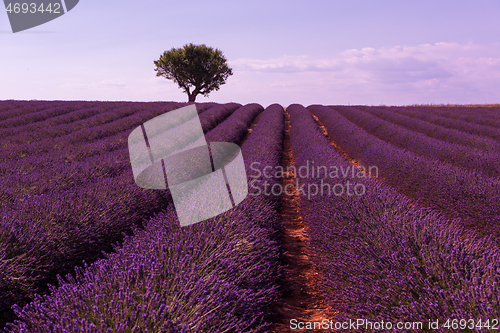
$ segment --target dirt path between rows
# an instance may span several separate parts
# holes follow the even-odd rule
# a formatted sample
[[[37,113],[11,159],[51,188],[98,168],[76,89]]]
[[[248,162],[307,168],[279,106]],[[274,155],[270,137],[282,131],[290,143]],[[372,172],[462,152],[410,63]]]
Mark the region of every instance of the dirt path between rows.
[[[283,298],[276,306],[276,311],[279,315],[270,329],[271,333],[298,332],[291,329],[291,320],[295,319],[299,322],[318,322],[324,319],[328,319],[328,309],[322,301],[321,296],[317,291],[316,280],[318,273],[313,265],[311,258],[311,250],[308,245],[307,227],[299,214],[299,197],[282,194],[281,199],[282,204],[280,216],[283,231],[281,241],[285,249],[284,262],[285,266],[282,285],[283,289]],[[282,165],[286,171],[286,167],[294,164],[289,135],[290,127],[289,115],[286,111],[285,118],[285,134],[283,148]],[[289,193],[295,191],[295,177],[294,173],[289,173],[287,178],[282,178],[282,189],[288,184]],[[298,330],[302,332],[313,332],[313,330]]]

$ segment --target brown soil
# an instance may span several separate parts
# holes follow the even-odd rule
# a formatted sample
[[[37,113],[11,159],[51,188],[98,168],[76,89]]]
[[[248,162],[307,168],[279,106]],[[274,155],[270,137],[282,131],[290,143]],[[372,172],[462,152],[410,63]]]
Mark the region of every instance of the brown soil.
[[[467,222],[462,225],[465,227],[461,233],[461,236],[468,245],[476,241],[477,236],[480,238],[490,234],[486,231],[480,229],[473,223]],[[360,169],[361,164],[357,160],[353,159],[329,136],[326,128],[312,112],[311,114],[319,127],[322,133],[330,142],[333,147],[352,165]],[[418,202],[418,198],[413,193],[404,193],[396,190],[402,195],[409,199],[409,204],[413,207],[429,207],[429,205],[420,203]],[[390,187],[394,188],[389,181],[380,176],[377,178],[370,178],[374,181],[379,181]],[[442,211],[445,217],[450,219],[454,219],[457,217],[452,212]],[[500,239],[496,243],[497,247],[500,248]],[[361,129],[363,128],[353,123],[356,126]]]
[[[319,128],[322,133],[330,142],[333,147],[352,165],[361,170],[361,165],[358,160],[353,159],[339,146],[336,143],[328,134],[326,127],[319,121],[318,117],[311,113],[312,116],[316,122]],[[373,178],[371,179],[375,180],[379,179]]]
[[[326,127],[319,121],[318,117],[311,113],[311,114],[318,125],[323,135],[329,140],[331,145],[343,156],[346,161],[360,170],[362,165],[356,160],[352,158],[338,145],[336,143],[328,134]],[[379,181],[384,183],[390,186],[389,182],[387,181],[379,175],[378,177],[369,178],[373,181]],[[410,200],[410,206],[416,207],[417,205],[414,198],[409,196],[405,196]]]
[[[298,331],[290,329],[290,320],[295,319],[301,322],[318,322],[324,319],[328,319],[328,308],[323,302],[317,288],[317,280],[318,274],[311,260],[312,253],[308,243],[309,237],[307,231],[307,227],[299,213],[300,196],[291,196],[283,193],[281,197],[282,205],[280,214],[283,233],[280,239],[286,252],[283,259],[285,267],[282,284],[283,290],[283,299],[275,306],[278,317],[270,329],[271,333],[294,332]],[[289,115],[286,111],[285,126],[285,133],[283,149],[282,166],[285,168],[294,164],[294,159],[292,153],[289,136],[290,126]],[[293,184],[288,186],[289,192],[295,193],[295,186],[292,187],[296,176],[291,172],[282,178],[282,189],[288,184]],[[313,330],[299,330],[303,332],[310,332]]]
[[[263,112],[260,112],[253,121],[251,125],[249,126],[248,131],[248,132],[243,139],[242,142],[245,142],[248,137],[252,132],[255,127],[256,127],[262,116]]]

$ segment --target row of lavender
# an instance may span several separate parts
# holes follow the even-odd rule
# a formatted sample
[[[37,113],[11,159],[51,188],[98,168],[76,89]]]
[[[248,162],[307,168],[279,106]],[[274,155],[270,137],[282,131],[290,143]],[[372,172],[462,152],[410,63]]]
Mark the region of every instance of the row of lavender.
[[[348,170],[352,167],[332,146],[326,137],[322,134],[309,111],[299,105],[292,105],[287,109],[291,118],[290,139],[297,168],[310,168],[313,164],[318,171],[300,180],[307,194],[301,196],[300,207],[301,214],[309,227],[314,263],[320,268],[321,274],[320,286],[326,300],[333,310],[332,319],[342,321],[351,319],[364,318],[372,322],[388,322],[421,321],[426,325],[429,320],[448,318],[457,320],[464,319],[496,319],[500,314],[500,300],[498,291],[500,266],[500,258],[497,248],[490,240],[470,236],[467,241],[460,237],[463,229],[457,221],[450,221],[430,210],[417,207],[409,200],[381,182],[362,177],[358,171],[346,173],[345,177],[331,178],[331,167]],[[365,191],[360,195],[339,194],[339,186],[345,186],[347,181],[364,187]],[[341,126],[328,127],[328,134],[336,138]],[[309,189],[314,189],[322,188],[323,193],[311,197]],[[318,106],[309,109],[318,115],[322,112]],[[322,171],[321,166],[326,166],[327,172]],[[438,331],[451,331],[443,328]]]
[[[55,117],[50,117],[45,114],[54,109],[38,111],[33,114],[40,113],[38,121],[34,122],[22,117],[23,124],[0,129],[2,153],[3,159],[12,160],[31,158],[37,167],[43,167],[38,160],[42,157],[49,164],[53,163],[54,153],[57,152],[64,157],[76,160],[91,156],[91,152],[95,154],[101,154],[102,145],[107,144],[107,150],[116,149],[125,138],[125,132],[119,129],[129,129],[144,121],[167,111],[183,106],[186,103],[129,103],[102,103],[94,107],[78,109],[79,104],[70,104],[71,108],[60,104],[56,109],[71,110],[66,113]],[[211,103],[204,103],[197,106],[200,113],[212,107]],[[48,152],[53,155],[40,155]]]
[[[116,176],[129,167],[128,154],[126,144],[128,130],[153,117],[181,106],[177,103],[170,103],[166,105],[155,105],[130,103],[126,107],[111,110],[87,119],[82,119],[58,126],[54,126],[52,118],[38,124],[39,130],[35,132],[27,131],[22,131],[20,127],[14,127],[19,134],[15,137],[2,138],[1,143],[16,141],[20,138],[29,137],[32,143],[17,143],[2,151],[3,160],[0,164],[0,169],[3,175],[0,190],[0,197],[6,201],[22,198],[26,195],[35,195],[58,189],[63,190],[74,186],[93,182],[103,177]],[[221,120],[240,105],[235,103],[210,108],[201,118],[205,132],[211,129]],[[65,127],[58,137],[41,139],[39,135],[42,129],[48,128],[56,132]],[[214,119],[214,113],[219,115]],[[51,176],[47,177],[48,172]],[[94,138],[99,135],[98,139]]]
[[[366,165],[377,166],[381,177],[389,184],[402,193],[424,206],[428,206],[443,212],[450,217],[462,218],[465,225],[472,227],[481,233],[488,234],[493,234],[496,238],[500,238],[500,207],[498,203],[500,199],[500,181],[496,178],[487,178],[479,174],[471,172],[463,168],[420,156],[408,151],[393,146],[368,133],[352,123],[332,108],[316,105],[308,107],[319,119],[329,132],[331,137],[342,150],[352,158]]]
[[[99,106],[97,115],[83,117],[80,111],[70,112],[68,116],[78,113],[79,117],[66,117],[62,122],[61,117],[49,118],[42,121],[6,129],[18,134],[10,136],[4,136],[0,142],[2,149],[1,153],[0,170],[3,176],[0,186],[0,198],[7,202],[19,199],[28,194],[33,195],[44,193],[55,188],[65,189],[86,182],[118,173],[126,167],[128,162],[128,155],[126,151],[127,131],[149,119],[170,110],[180,107],[179,103],[129,103],[115,109],[108,107],[106,102]],[[52,177],[45,177],[46,173],[51,173]]]
[[[20,174],[7,174],[2,177],[2,188],[7,191],[17,190],[11,180],[31,181],[33,185],[45,188],[41,193],[34,189],[28,194],[12,195],[10,201],[1,206],[0,214],[0,313],[8,315],[10,306],[14,303],[22,304],[32,299],[34,292],[46,292],[46,282],[55,282],[55,274],[69,272],[83,260],[93,261],[100,255],[102,250],[110,250],[112,243],[120,239],[123,232],[129,232],[132,227],[141,224],[143,219],[162,209],[170,199],[168,192],[144,190],[138,187],[134,182],[129,164],[126,140],[128,131],[153,115],[160,114],[177,107],[177,102],[171,105],[145,108],[142,115],[137,109],[138,115],[126,125],[119,121],[120,125],[109,123],[96,127],[98,131],[105,127],[114,134],[107,138],[111,144],[119,147],[114,151],[94,149],[90,157],[81,156],[82,160],[68,163],[56,159],[57,154],[63,154],[66,150],[44,153],[32,156],[40,163],[47,161],[47,166],[40,170],[21,173],[23,169],[31,167],[32,159],[26,159],[25,164],[12,162]],[[208,132],[241,105],[227,104],[212,107],[200,115],[204,130]],[[68,143],[65,147],[69,150],[74,147]],[[251,109],[258,109],[263,107],[251,105]],[[52,164],[49,155],[54,157]],[[85,133],[93,129],[84,129]],[[81,147],[79,142],[74,146]]]
[[[0,128],[4,128],[12,126],[22,125],[32,121],[37,121],[61,113],[61,108],[68,110],[75,110],[95,106],[103,103],[95,102],[73,102],[51,101],[0,101]],[[47,116],[39,112],[44,111],[47,111]],[[53,111],[49,110],[51,109],[56,109]]]
[[[448,128],[456,129],[471,134],[488,137],[498,141],[500,140],[500,128],[494,127],[487,125],[482,125],[475,123],[443,116],[433,113],[432,108],[412,107],[402,107],[400,108],[393,108],[396,112],[442,126]],[[494,120],[491,120],[490,124],[494,124]]]
[[[265,197],[248,196],[240,205],[224,214],[188,227],[181,228],[171,204],[161,213],[147,221],[143,230],[135,229],[133,237],[127,237],[121,246],[115,248],[115,252],[85,268],[76,270],[76,277],[67,276],[65,280],[59,279],[60,286],[52,289],[50,295],[38,298],[23,309],[16,307],[15,311],[21,320],[8,325],[7,331],[12,332],[246,332],[264,332],[269,325],[268,321],[272,315],[268,310],[278,297],[277,282],[280,276],[279,256],[280,252],[277,240],[279,220],[275,201]],[[273,104],[264,111],[258,124],[242,145],[242,150],[248,174],[252,163],[262,163],[275,167],[280,163],[283,128],[283,107]],[[214,134],[208,133],[207,140],[211,141],[224,134],[224,140],[237,141],[246,133],[236,130],[230,136],[228,130]],[[227,119],[228,128],[246,127],[249,118],[241,114]]]
[[[358,109],[368,112],[377,117],[419,133],[425,134],[426,136],[450,143],[458,144],[472,148],[484,150],[490,152],[500,152],[500,142],[490,138],[477,135],[471,134],[455,129],[443,127],[426,121],[411,117],[395,112],[393,107],[364,107],[362,106]]]
[[[437,115],[463,121],[470,122],[482,125],[486,125],[496,127],[500,127],[500,109],[498,106],[492,107],[482,107],[478,106],[474,107],[460,106],[451,107],[441,107],[425,108],[425,112],[433,113]]]
[[[56,138],[89,128],[113,122],[125,117],[136,114],[151,108],[165,107],[170,108],[182,107],[185,103],[169,102],[165,103],[125,102],[109,102],[93,104],[86,102],[67,102],[51,103],[47,102],[49,107],[41,109],[35,107],[30,113],[14,115],[0,122],[0,133],[2,137],[2,149],[12,147],[17,150],[24,150],[31,149],[25,153],[29,155],[38,150],[49,150],[61,142]],[[76,135],[87,134],[95,135],[100,132],[95,131],[91,132],[81,132]],[[73,142],[79,142],[78,137],[72,137],[64,138],[68,140],[74,138]],[[33,145],[20,145],[28,143]]]
[[[78,103],[80,107],[86,107],[102,103],[103,102],[99,102],[79,101],[77,102],[73,101],[69,102],[65,101],[28,100],[0,100],[0,121],[1,121],[22,115],[39,111],[41,110],[60,106],[64,104],[74,104]]]
[[[360,127],[367,132],[391,144],[428,158],[434,159],[480,173],[488,177],[500,177],[500,151],[492,152],[486,152],[479,149],[475,149],[456,144],[441,141],[384,120],[354,107],[335,107],[335,109],[349,120]]]

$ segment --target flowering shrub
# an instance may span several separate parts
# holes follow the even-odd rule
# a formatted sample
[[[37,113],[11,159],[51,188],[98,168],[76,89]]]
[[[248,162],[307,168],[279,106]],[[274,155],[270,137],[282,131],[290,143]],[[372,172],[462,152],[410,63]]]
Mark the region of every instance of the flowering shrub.
[[[0,208],[0,300],[0,324],[12,304],[17,303],[22,305],[34,297],[34,292],[45,293],[47,282],[55,283],[56,274],[65,274],[85,260],[92,262],[98,258],[103,250],[111,251],[111,244],[121,239],[123,232],[131,233],[131,228],[141,224],[143,219],[160,210],[170,201],[169,192],[143,190],[136,185],[133,179],[126,144],[129,131],[152,117],[183,106],[183,103],[99,103],[97,115],[91,103],[89,113],[77,111],[83,102],[53,102],[58,106],[40,110],[35,107],[33,114],[27,113],[0,123],[14,125],[20,124],[29,119],[33,123],[14,127],[19,130],[18,136],[8,136],[1,141],[3,159],[0,163],[2,173],[0,184],[0,198],[3,204]],[[240,105],[234,103],[224,106],[209,104],[200,108],[200,119],[208,119],[203,129],[208,132],[215,127],[214,117],[221,121]],[[228,128],[228,134],[234,129]]]
[[[116,246],[114,253],[106,254],[106,258],[76,270],[76,276],[67,275],[65,279],[58,278],[59,288],[51,287],[50,295],[36,297],[34,301],[23,308],[15,305],[14,310],[20,319],[15,323],[8,324],[8,332],[64,332],[68,331],[89,332],[219,332],[228,331],[263,332],[269,325],[269,306],[278,299],[277,282],[280,276],[279,249],[276,236],[279,230],[276,203],[270,198],[249,196],[237,207],[219,216],[181,229],[171,202],[165,210],[145,222],[144,229],[135,229],[133,236],[127,236],[121,246]],[[275,104],[264,111],[260,122],[241,147],[246,164],[258,160],[275,165],[279,164],[282,135],[276,128],[283,125],[283,109]],[[237,116],[220,124],[230,129],[241,118]],[[246,111],[254,113],[258,107],[247,107]]]
[[[428,112],[431,108],[427,108],[423,109],[416,107],[409,107],[407,108],[397,109],[396,112],[413,117],[442,126],[446,128],[458,129],[459,130],[471,134],[488,137],[492,138],[498,141],[500,138],[500,129],[469,122],[457,119],[453,119]]]
[[[488,153],[481,150],[464,147],[458,144],[454,144],[431,138],[425,135],[405,128],[378,118],[368,113],[353,107],[336,107],[335,110],[360,127],[367,132],[391,144],[425,157],[435,159],[481,173],[488,177],[496,177],[500,176],[500,152],[494,152]]]
[[[359,107],[360,109],[385,120],[404,127],[414,131],[422,133],[428,136],[439,140],[463,145],[468,147],[481,149],[488,151],[500,151],[500,143],[490,138],[484,137],[477,135],[471,134],[454,129],[444,127],[415,118],[414,118],[395,112],[396,107]]]
[[[498,105],[490,105],[489,107],[479,106],[470,107],[466,106],[455,106],[452,108],[447,107],[443,107],[425,108],[425,112],[429,112],[437,115],[449,118],[460,120],[467,122],[475,123],[480,125],[484,125],[496,127],[500,127],[500,120],[499,113],[500,109]]]
[[[301,214],[309,227],[310,241],[314,252],[313,261],[320,269],[320,286],[325,298],[333,310],[332,319],[345,320],[356,318],[367,318],[373,321],[423,321],[447,318],[483,320],[497,318],[500,313],[500,299],[498,291],[500,266],[500,257],[497,248],[490,238],[481,238],[471,233],[465,234],[458,220],[447,220],[437,212],[416,206],[408,199],[381,182],[367,178],[359,179],[367,188],[364,196],[316,196],[310,199],[302,195],[300,202]],[[290,138],[297,168],[313,160],[318,165],[332,165],[348,167],[348,163],[333,147],[321,132],[310,113],[301,105],[292,105],[287,108],[291,118]],[[343,117],[317,106],[311,108],[321,118]],[[328,127],[328,134],[336,138],[342,127],[338,125]],[[317,182],[317,178],[302,179],[306,184]]]
[[[379,167],[381,177],[398,191],[408,196],[421,205],[428,206],[443,212],[450,217],[455,217],[463,219],[463,224],[483,234],[492,234],[496,237],[500,236],[500,208],[498,204],[500,196],[500,180],[496,178],[487,178],[479,174],[435,160],[422,157],[405,150],[393,146],[364,131],[331,108],[320,106],[310,106],[309,110],[315,114],[326,128],[330,136],[342,150],[346,152],[350,157],[366,165],[375,165]]]

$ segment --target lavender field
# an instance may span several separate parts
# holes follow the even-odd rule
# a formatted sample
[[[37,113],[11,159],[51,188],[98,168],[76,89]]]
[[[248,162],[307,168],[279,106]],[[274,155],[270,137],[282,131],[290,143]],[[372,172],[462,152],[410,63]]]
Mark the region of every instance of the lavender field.
[[[145,190],[135,184],[127,144],[130,131],[152,118],[187,105],[175,102],[0,101],[0,332],[291,332],[290,319],[308,322],[326,318],[331,325],[361,318],[374,322],[423,322],[423,327],[401,328],[399,332],[495,332],[500,326],[500,107],[422,106],[403,107],[320,105],[280,105],[195,103],[207,142],[236,142],[241,148],[249,185],[249,196],[231,211],[181,229],[170,190]],[[314,272],[310,285],[302,286],[304,281],[286,271],[295,264],[292,258],[305,255]],[[291,235],[284,222],[292,217],[303,225],[304,242],[304,254],[289,247]],[[392,332],[396,329],[340,328],[321,326],[322,331]],[[320,298],[321,311],[306,301],[310,289]],[[292,289],[303,290],[306,302],[293,305]],[[296,207],[286,213],[285,196],[292,196]],[[438,320],[441,326],[431,330],[427,323]]]

